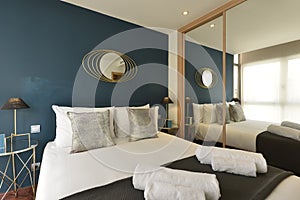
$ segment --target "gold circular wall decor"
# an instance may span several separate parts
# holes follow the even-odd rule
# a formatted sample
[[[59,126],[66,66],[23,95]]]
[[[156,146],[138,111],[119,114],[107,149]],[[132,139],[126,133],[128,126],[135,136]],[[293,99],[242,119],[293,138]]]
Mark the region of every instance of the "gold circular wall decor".
[[[137,68],[135,62],[128,56],[119,52],[111,50],[93,50],[85,55],[82,60],[82,65],[87,74],[88,74],[96,79],[101,80],[107,82],[114,82],[112,83],[121,82],[125,82],[130,80],[134,78],[137,73]]]
[[[218,80],[217,74],[211,69],[209,68],[201,68],[197,70],[195,74],[195,80],[198,85],[203,88],[211,88],[215,86]]]

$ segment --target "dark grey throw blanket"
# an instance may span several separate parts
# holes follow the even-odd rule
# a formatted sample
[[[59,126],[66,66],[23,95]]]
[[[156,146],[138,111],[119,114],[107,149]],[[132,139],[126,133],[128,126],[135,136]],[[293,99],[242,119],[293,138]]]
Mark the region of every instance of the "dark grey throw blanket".
[[[216,172],[212,170],[210,165],[206,165],[200,164],[196,157],[194,156],[176,161],[166,166],[174,169],[179,169],[197,172],[201,172],[212,173],[216,174],[218,180],[220,185],[221,195],[220,199],[225,200],[261,200],[265,199],[280,182],[284,179],[293,173],[285,171],[274,167],[268,167],[268,173],[264,174],[258,174],[257,178],[252,178],[244,176],[235,175],[226,173]],[[135,190],[132,184],[132,177],[131,177],[113,183],[108,185],[102,186],[78,193],[65,198],[65,200],[140,200],[144,199],[143,195],[143,191]]]

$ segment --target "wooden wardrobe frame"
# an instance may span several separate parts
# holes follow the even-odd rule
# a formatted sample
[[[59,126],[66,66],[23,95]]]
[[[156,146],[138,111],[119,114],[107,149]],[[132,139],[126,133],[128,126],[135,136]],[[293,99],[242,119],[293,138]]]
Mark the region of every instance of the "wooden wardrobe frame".
[[[227,3],[219,7],[207,14],[197,19],[178,29],[178,42],[177,40],[178,48],[178,58],[177,60],[178,64],[177,68],[178,74],[178,106],[177,111],[179,130],[179,136],[184,138],[185,132],[184,134],[185,126],[184,118],[185,110],[185,51],[185,34],[190,31],[215,19],[222,16],[223,18],[223,28],[222,39],[223,37],[222,57],[223,67],[222,65],[223,76],[222,80],[223,80],[222,98],[223,106],[223,113],[226,113],[226,12],[232,8],[248,0],[232,0]],[[225,120],[226,114],[223,114],[223,120],[222,139],[223,147],[226,147],[226,125]]]

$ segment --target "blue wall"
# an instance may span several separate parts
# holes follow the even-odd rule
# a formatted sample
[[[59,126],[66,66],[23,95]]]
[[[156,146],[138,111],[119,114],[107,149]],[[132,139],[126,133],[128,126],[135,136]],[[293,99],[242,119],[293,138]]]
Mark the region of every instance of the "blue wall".
[[[191,98],[193,103],[217,103],[222,102],[222,52],[214,49],[210,48],[194,43],[186,41],[185,51],[185,62],[186,66],[185,70],[186,86],[185,94]],[[198,69],[203,67],[210,68],[216,72],[218,77],[218,81],[215,87],[208,89],[203,88],[198,85],[195,80],[195,74]],[[233,55],[227,53],[226,58],[226,94],[227,102],[231,100],[233,96]]]
[[[140,84],[129,99],[129,103],[134,105],[148,103],[155,104],[160,103],[161,99],[168,94],[167,88],[168,78],[167,66],[168,62],[168,39],[167,35],[143,28],[133,35],[131,31],[140,27],[136,25],[97,13],[55,0],[0,0],[0,66],[1,70],[0,77],[0,105],[4,103],[11,97],[21,97],[31,108],[18,111],[17,132],[29,132],[31,124],[41,124],[41,133],[32,135],[32,138],[38,140],[39,144],[37,151],[37,160],[40,161],[45,144],[55,138],[55,116],[51,108],[52,104],[72,106],[72,99],[73,87],[84,55],[96,47],[116,50],[129,55],[139,67],[137,77],[130,82],[124,83],[121,87],[125,92],[131,86],[131,82]],[[112,104],[111,97],[116,84],[101,82],[96,82],[96,91],[93,97],[97,106],[107,106]],[[0,133],[9,134],[13,129],[13,111],[0,111]],[[115,100],[116,104],[128,104],[120,99]],[[114,36],[124,31],[130,32],[124,36]],[[86,86],[82,91],[90,91],[94,86]],[[90,81],[95,83],[90,76],[85,83]],[[109,42],[99,44],[108,39]],[[112,41],[107,38],[113,37]],[[83,101],[82,106],[87,103]],[[143,82],[144,78],[148,82]]]

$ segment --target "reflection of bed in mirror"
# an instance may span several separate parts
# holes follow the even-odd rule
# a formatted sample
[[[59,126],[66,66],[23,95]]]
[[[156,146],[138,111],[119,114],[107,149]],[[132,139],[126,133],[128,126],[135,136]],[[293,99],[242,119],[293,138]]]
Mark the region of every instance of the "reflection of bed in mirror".
[[[288,134],[283,127],[282,135],[277,135],[269,131],[271,126],[282,127],[273,123],[264,121],[252,120],[247,120],[247,119],[236,122],[235,123],[233,118],[229,115],[232,120],[227,120],[226,129],[226,142],[227,146],[235,148],[249,151],[262,153],[270,165],[291,171],[298,175],[300,174],[300,164],[297,159],[290,159],[294,152],[300,151],[300,142],[298,138],[292,139],[286,136]],[[215,145],[217,142],[222,143],[222,128],[224,127],[214,120],[218,119],[216,110],[218,104],[197,104],[193,103],[193,111],[195,131],[195,139],[203,142],[203,144]],[[214,116],[210,115],[207,120],[207,115],[211,114],[214,113]],[[299,130],[295,129],[297,135],[299,134]],[[230,103],[229,105],[229,114],[230,112]],[[203,113],[198,111],[202,109]],[[210,108],[213,110],[206,110]]]
[[[247,121],[236,122],[230,121],[230,123],[226,125],[227,132],[226,137],[227,145],[233,147],[240,149],[256,152],[256,139],[259,134],[267,130],[267,128],[272,122],[257,121],[253,120],[245,120]],[[222,142],[222,125],[217,123],[207,124],[203,123],[195,124],[195,131],[196,129],[195,138],[203,141],[213,141]]]
[[[271,122],[251,120],[247,120],[244,113],[242,106],[237,102],[227,102],[226,111],[225,121],[226,125],[226,145],[232,147],[249,151],[256,152],[256,138],[261,132],[266,131]],[[222,142],[223,116],[223,107],[222,103],[212,104],[204,103],[206,104],[201,104],[193,103],[192,106],[194,122],[195,130],[195,139],[211,142]]]

